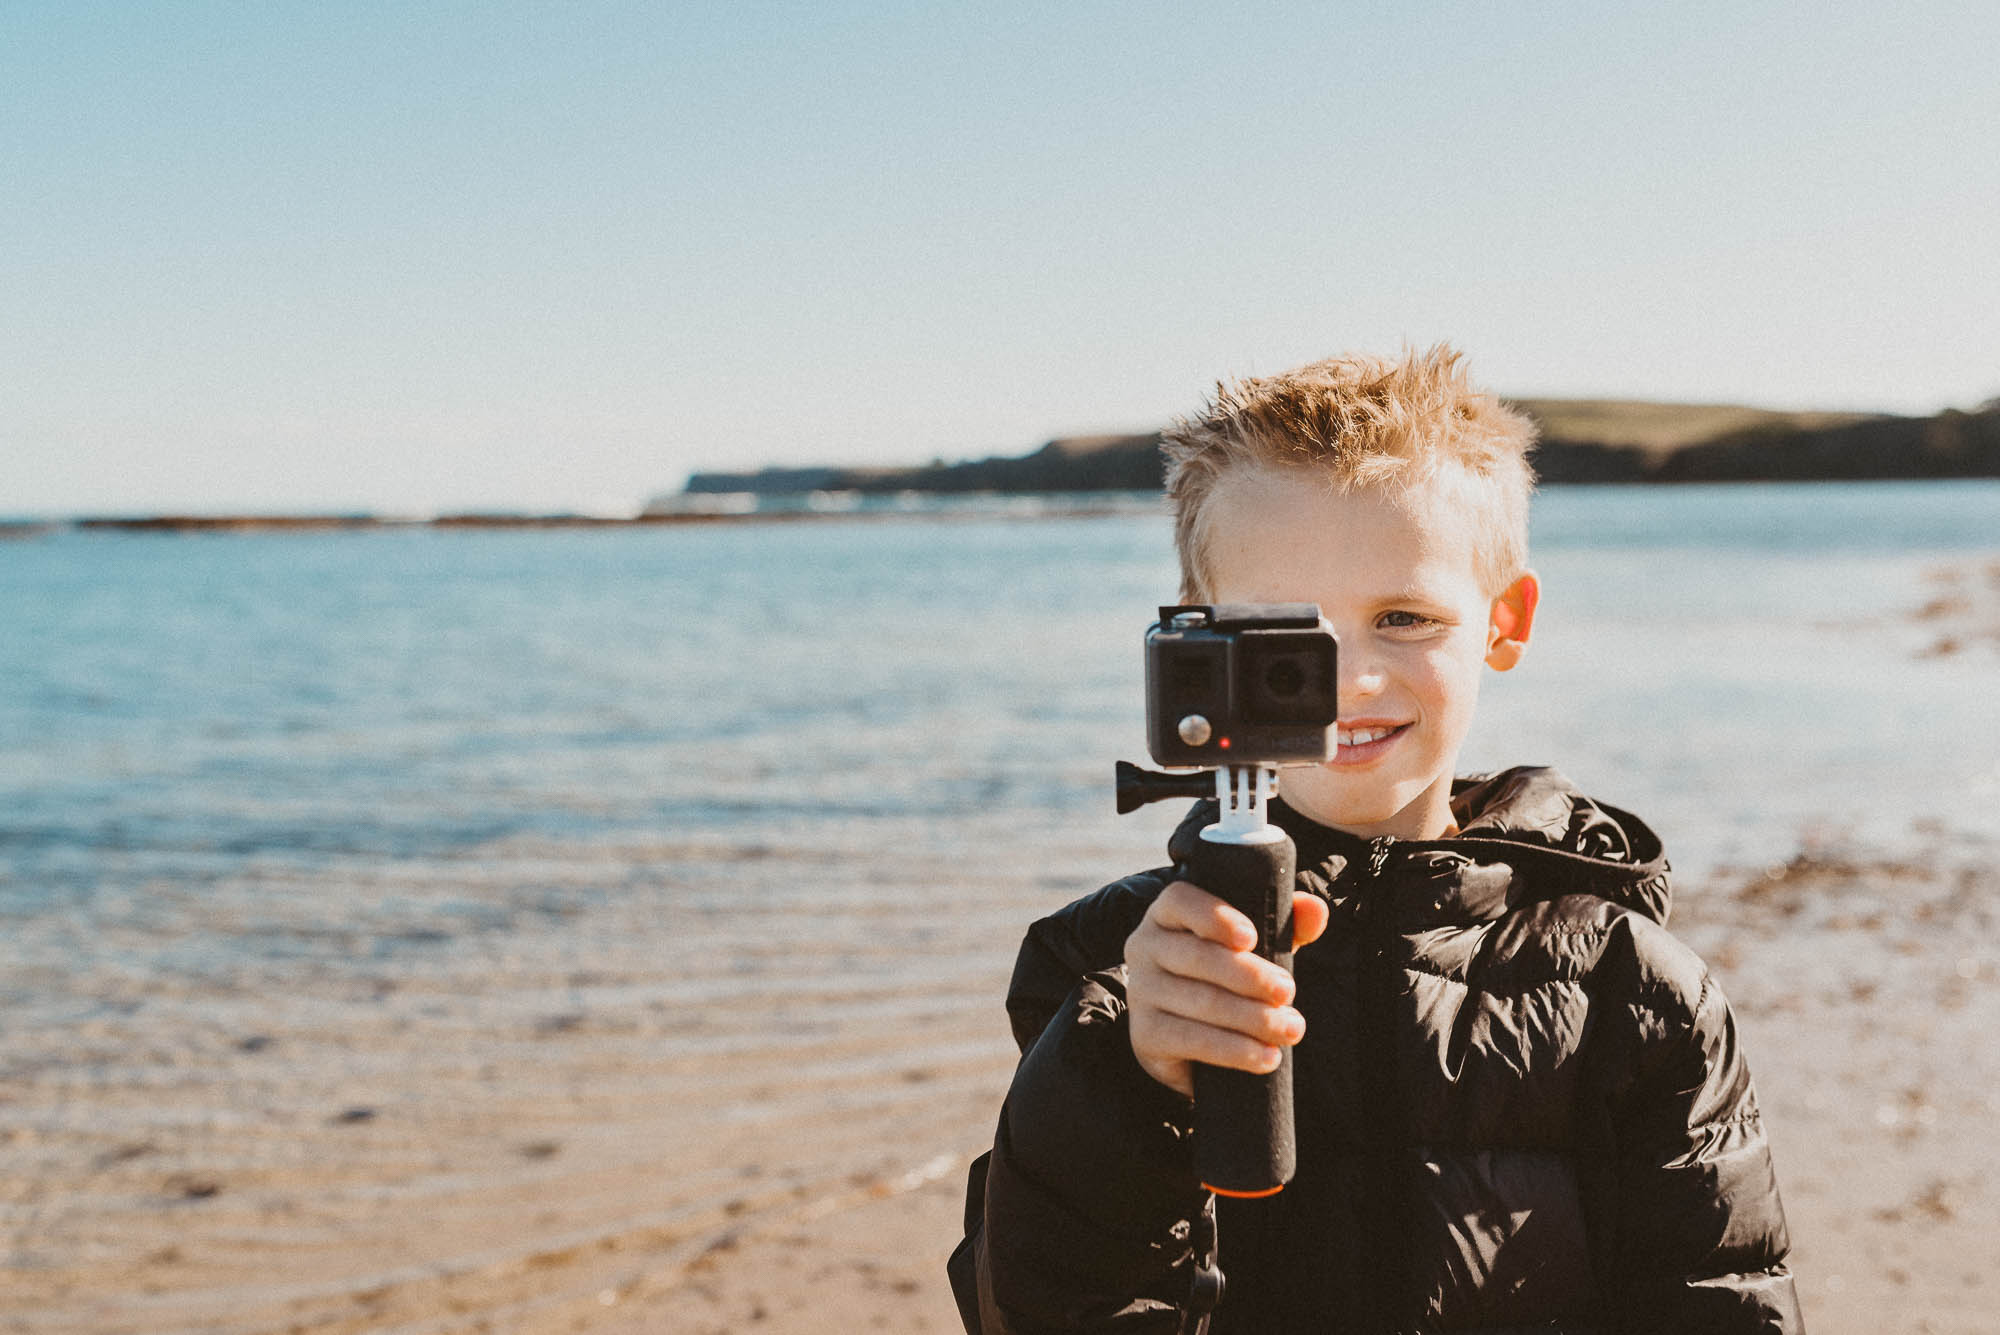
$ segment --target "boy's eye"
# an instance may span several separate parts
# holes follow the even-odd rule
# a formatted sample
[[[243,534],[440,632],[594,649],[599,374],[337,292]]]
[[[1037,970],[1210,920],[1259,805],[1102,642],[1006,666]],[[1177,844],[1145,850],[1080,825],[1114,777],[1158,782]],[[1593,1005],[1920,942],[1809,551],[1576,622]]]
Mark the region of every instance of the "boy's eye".
[[[1413,612],[1397,610],[1384,613],[1379,619],[1378,624],[1385,628],[1422,628],[1437,625],[1435,619]]]

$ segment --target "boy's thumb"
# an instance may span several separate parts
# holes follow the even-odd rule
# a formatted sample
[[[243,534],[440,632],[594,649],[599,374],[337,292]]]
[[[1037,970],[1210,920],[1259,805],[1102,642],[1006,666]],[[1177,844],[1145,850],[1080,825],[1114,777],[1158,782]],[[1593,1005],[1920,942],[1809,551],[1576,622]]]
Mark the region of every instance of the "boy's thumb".
[[[1307,892],[1295,892],[1292,923],[1294,948],[1306,945],[1317,939],[1326,929],[1330,915],[1328,904],[1318,896]]]

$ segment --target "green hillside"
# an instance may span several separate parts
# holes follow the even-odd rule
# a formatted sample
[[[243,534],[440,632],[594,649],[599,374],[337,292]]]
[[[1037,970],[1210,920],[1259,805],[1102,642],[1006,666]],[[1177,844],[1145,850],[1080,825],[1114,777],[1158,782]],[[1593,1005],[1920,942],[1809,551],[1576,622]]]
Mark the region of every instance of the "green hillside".
[[[1988,403],[1969,413],[1950,409],[1930,417],[1764,409],[1740,405],[1668,403],[1628,400],[1523,398],[1509,401],[1535,419],[1542,431],[1533,462],[1543,483],[1659,482],[2000,477],[2000,403]],[[1156,491],[1164,482],[1159,432],[1059,438],[1028,454],[901,468],[794,467],[745,473],[699,472],[688,481],[686,493],[794,494],[818,491],[876,493]],[[660,498],[661,508],[673,508],[673,498]]]
[[[1546,439],[1631,447],[1657,454],[1747,431],[1810,431],[1868,420],[1877,414],[1774,410],[1727,404],[1668,403],[1631,400],[1518,398],[1507,401],[1537,421]]]

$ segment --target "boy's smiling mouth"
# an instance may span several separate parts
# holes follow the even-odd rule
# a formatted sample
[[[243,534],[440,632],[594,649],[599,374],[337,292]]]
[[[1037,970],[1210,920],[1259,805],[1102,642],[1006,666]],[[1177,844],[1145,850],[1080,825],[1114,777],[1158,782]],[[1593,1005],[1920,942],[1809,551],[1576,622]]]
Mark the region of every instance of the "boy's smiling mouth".
[[[1402,735],[1407,731],[1411,724],[1368,720],[1359,720],[1352,723],[1339,724],[1335,729],[1339,748],[1330,764],[1345,765],[1366,763],[1386,751]]]

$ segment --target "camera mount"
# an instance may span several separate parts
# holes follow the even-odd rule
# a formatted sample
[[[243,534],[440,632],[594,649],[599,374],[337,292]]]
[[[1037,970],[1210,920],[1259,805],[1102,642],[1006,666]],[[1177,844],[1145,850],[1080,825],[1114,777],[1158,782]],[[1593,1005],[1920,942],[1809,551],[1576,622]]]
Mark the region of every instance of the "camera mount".
[[[1335,750],[1337,647],[1331,628],[1314,604],[1163,605],[1146,638],[1148,750],[1165,771],[1149,771],[1121,761],[1116,768],[1117,808],[1123,814],[1155,800],[1214,796],[1219,817],[1205,828],[1175,875],[1231,904],[1256,928],[1255,954],[1290,971],[1296,849],[1287,833],[1267,820],[1280,765],[1323,763]],[[1196,1171],[1202,1184],[1218,1194],[1247,1197],[1275,1194],[1293,1176],[1296,1160],[1292,1112],[1291,1049],[1282,1047],[1278,1070],[1263,1074],[1197,1063],[1194,1067]]]
[[[1232,765],[1215,770],[1215,790],[1221,818],[1211,830],[1204,830],[1202,837],[1225,843],[1268,841],[1261,832],[1275,829],[1266,819],[1268,799],[1276,795],[1278,775],[1275,767],[1263,765]]]
[[[1215,797],[1219,818],[1204,828],[1174,875],[1229,903],[1249,920],[1257,934],[1253,952],[1289,972],[1292,966],[1292,911],[1297,851],[1288,833],[1266,819],[1280,764],[1323,764],[1337,749],[1337,645],[1331,628],[1315,604],[1163,605],[1146,638],[1147,739],[1150,755],[1165,771],[1150,771],[1121,760],[1116,767],[1116,802],[1121,815],[1160,799]],[[1260,1198],[1279,1192],[1296,1171],[1291,1047],[1281,1047],[1278,1068],[1266,1074],[1194,1063],[1194,1164],[1199,1182],[1216,1195]],[[1223,1290],[1210,1214],[1205,1247],[1199,1250],[1186,1328],[1204,1331]]]
[[[1213,795],[1219,807],[1218,841],[1232,841],[1228,836],[1247,835],[1269,827],[1266,818],[1269,799],[1277,794],[1277,767],[1263,764],[1228,765],[1216,769],[1177,772],[1147,770],[1126,761],[1118,761],[1115,770],[1117,813],[1127,814],[1148,803],[1175,798],[1200,798]]]

